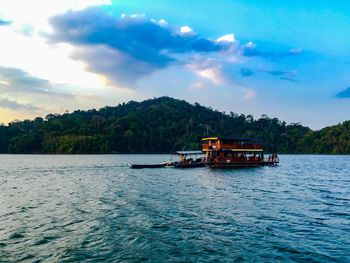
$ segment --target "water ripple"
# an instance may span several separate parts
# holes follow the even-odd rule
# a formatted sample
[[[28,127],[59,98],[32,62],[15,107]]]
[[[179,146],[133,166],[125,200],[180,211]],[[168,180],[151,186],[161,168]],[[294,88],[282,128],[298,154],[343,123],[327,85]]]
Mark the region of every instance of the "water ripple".
[[[281,165],[277,167],[266,167],[254,169],[217,171],[204,168],[189,170],[166,169],[146,170],[131,170],[125,164],[130,162],[153,163],[167,160],[170,156],[152,155],[44,156],[21,156],[1,155],[0,180],[0,262],[142,262],[269,262],[273,261],[294,262],[350,262],[350,156],[281,156]]]

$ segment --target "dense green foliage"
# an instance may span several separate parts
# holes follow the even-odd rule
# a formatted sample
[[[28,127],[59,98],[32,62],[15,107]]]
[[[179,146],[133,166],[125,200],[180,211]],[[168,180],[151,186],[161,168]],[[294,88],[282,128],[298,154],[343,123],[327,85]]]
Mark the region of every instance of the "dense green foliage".
[[[99,110],[77,111],[60,115],[48,115],[45,119],[37,118],[32,121],[28,120],[13,122],[6,126],[0,125],[0,153],[167,153],[177,150],[193,150],[200,149],[201,138],[209,136],[242,137],[256,138],[262,141],[267,152],[292,153],[350,153],[350,120],[342,124],[317,131],[313,131],[298,124],[287,124],[275,118],[269,118],[265,115],[256,120],[250,115],[246,116],[233,113],[226,114],[202,106],[196,103],[193,105],[186,102],[166,97],[162,97],[141,102],[134,102],[124,103],[114,107],[106,107]]]

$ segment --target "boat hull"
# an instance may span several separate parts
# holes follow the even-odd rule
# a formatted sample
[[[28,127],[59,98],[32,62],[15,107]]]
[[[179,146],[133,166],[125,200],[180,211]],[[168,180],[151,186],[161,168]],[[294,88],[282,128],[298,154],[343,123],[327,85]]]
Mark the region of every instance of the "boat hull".
[[[207,164],[205,163],[198,163],[184,164],[178,163],[173,166],[176,168],[192,168],[203,167]]]
[[[148,168],[152,169],[157,168],[163,168],[167,165],[165,164],[132,164],[129,166],[133,169],[143,169]]]
[[[263,165],[262,162],[231,162],[229,163],[211,163],[209,164],[210,168],[217,168],[221,169],[232,168],[244,168],[259,167]]]
[[[217,162],[209,163],[209,166],[212,168],[248,168],[252,167],[269,166],[276,166],[278,165],[278,161],[260,161],[258,162]]]

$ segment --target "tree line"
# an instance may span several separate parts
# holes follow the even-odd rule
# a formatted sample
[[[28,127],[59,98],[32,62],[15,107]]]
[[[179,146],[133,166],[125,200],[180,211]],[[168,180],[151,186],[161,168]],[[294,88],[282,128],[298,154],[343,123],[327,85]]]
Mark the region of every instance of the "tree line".
[[[0,153],[26,153],[81,154],[116,153],[170,153],[177,150],[197,150],[201,148],[201,138],[211,136],[250,138],[256,138],[262,142],[267,152],[290,153],[343,154],[350,154],[350,121],[334,126],[315,131],[296,123],[289,124],[276,118],[270,118],[264,114],[256,120],[250,115],[220,112],[207,107],[167,97],[161,97],[140,102],[131,101],[114,107],[107,107],[85,111],[78,110],[71,113],[59,114],[49,114],[44,118],[38,117],[33,120],[15,121],[5,125],[0,125]]]

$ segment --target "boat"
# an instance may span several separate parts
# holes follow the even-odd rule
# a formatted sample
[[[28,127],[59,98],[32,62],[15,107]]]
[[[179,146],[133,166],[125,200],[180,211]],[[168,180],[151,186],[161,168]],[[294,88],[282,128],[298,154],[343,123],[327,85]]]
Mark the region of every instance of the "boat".
[[[162,162],[164,163],[156,164],[130,164],[130,166],[132,169],[136,169],[153,168],[163,168],[170,165],[172,163],[166,162]]]
[[[161,168],[165,167],[165,164],[132,164],[129,166],[133,169],[137,169],[152,168]]]
[[[169,161],[158,164],[131,164],[131,169],[156,168],[172,167],[177,168],[194,168],[208,166],[211,168],[241,168],[250,167],[273,166],[278,165],[279,159],[276,153],[274,153],[265,158],[263,145],[256,139],[250,138],[231,138],[210,137],[201,139],[203,142],[201,151],[178,151],[174,153],[179,156],[179,161],[174,162]]]
[[[264,157],[264,150],[263,146],[257,139],[249,138],[229,138],[211,137],[203,138],[202,150],[206,155],[205,162],[212,168],[233,168],[256,167],[268,165],[273,167],[279,163],[279,159],[275,153],[271,155],[266,160]]]
[[[133,169],[157,168],[166,168],[170,167],[177,168],[192,168],[203,167],[207,164],[204,161],[203,151],[177,151],[173,154],[178,155],[179,159],[179,161],[171,162],[173,161],[168,161],[158,164],[130,164],[130,167]],[[197,157],[198,155],[202,155],[201,157]],[[196,158],[195,159],[192,157],[196,156]]]
[[[178,151],[174,153],[179,156],[179,161],[177,162],[172,163],[172,166],[176,168],[193,168],[202,167],[206,166],[205,157],[204,159],[203,152],[201,151]],[[198,155],[203,155],[199,157],[198,156]],[[192,157],[196,157],[195,159]]]

